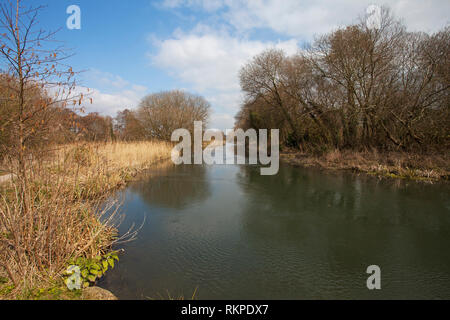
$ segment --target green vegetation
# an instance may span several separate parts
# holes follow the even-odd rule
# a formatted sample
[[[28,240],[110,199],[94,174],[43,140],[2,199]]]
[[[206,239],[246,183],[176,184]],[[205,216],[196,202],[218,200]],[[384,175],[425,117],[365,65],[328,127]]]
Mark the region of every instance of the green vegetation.
[[[106,273],[109,268],[114,268],[115,261],[119,261],[118,255],[118,251],[112,251],[102,256],[98,255],[93,258],[86,258],[80,257],[69,261],[69,265],[79,267],[82,281],[82,287],[86,288],[92,285]],[[65,281],[66,285],[70,280],[68,276],[66,276]]]

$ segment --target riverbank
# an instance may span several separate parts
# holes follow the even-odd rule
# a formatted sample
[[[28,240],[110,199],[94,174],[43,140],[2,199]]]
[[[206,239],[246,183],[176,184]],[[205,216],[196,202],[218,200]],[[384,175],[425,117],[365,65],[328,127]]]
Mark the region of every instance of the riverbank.
[[[380,153],[375,151],[369,152],[341,151],[337,150],[318,156],[309,154],[301,153],[295,150],[283,150],[280,155],[280,160],[293,166],[314,167],[330,170],[350,170],[356,172],[360,172],[379,177],[407,179],[432,182],[442,180],[449,180],[450,176],[450,157],[447,155],[427,155],[413,154],[398,152],[392,152]]]
[[[120,204],[116,202],[104,203],[110,192],[124,186],[140,172],[160,162],[170,158],[171,145],[164,142],[117,142],[113,143],[82,143],[62,146],[27,164],[27,181],[25,186],[13,176],[0,186],[2,195],[5,200],[0,205],[0,299],[79,299],[83,292],[70,292],[65,288],[64,273],[70,263],[78,258],[92,266],[98,257],[114,266],[113,262],[108,261],[112,245],[124,239],[117,234],[117,224],[119,220],[117,214]],[[87,274],[83,274],[83,283],[92,287],[105,270],[91,269]]]

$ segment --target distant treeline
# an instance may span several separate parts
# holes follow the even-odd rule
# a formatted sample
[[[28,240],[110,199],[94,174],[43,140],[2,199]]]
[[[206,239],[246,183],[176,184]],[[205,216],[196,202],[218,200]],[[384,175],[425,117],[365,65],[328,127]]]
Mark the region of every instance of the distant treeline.
[[[236,118],[236,128],[280,128],[281,145],[297,148],[306,152],[324,152],[331,149],[354,149],[400,150],[419,152],[427,152],[448,150],[450,138],[450,30],[448,26],[433,35],[420,32],[407,32],[405,26],[394,18],[387,8],[382,8],[379,28],[369,28],[364,21],[334,31],[316,39],[310,47],[292,56],[286,56],[282,51],[273,49],[263,52],[242,68],[240,74],[241,87],[245,95],[245,100]]]
[[[210,105],[204,98],[181,91],[173,91],[151,94],[143,98],[139,106],[134,110],[125,109],[118,112],[116,117],[103,116],[96,112],[87,114],[80,113],[80,108],[72,108],[60,103],[51,104],[47,101],[51,99],[40,86],[28,89],[26,98],[28,108],[23,119],[19,121],[20,110],[8,97],[18,84],[15,80],[5,75],[0,75],[0,159],[7,155],[16,156],[20,136],[25,138],[24,146],[27,151],[47,150],[49,146],[79,141],[104,142],[118,140],[126,141],[147,140],[163,140],[170,141],[173,130],[180,128],[193,129],[193,121],[203,121],[206,126],[209,116]],[[73,103],[78,106],[78,100]],[[45,108],[38,107],[46,104]],[[18,134],[21,129],[22,134]]]
[[[81,140],[86,141],[106,141],[114,138],[113,118],[102,116],[97,113],[83,114],[60,103],[52,103],[52,99],[39,84],[29,85],[24,96],[24,110],[18,107],[15,97],[17,93],[18,81],[13,77],[2,74],[0,80],[0,156],[9,155],[15,155],[19,146],[23,144],[24,151],[29,151],[47,147],[54,144],[68,143]]]
[[[208,123],[210,112],[210,104],[203,97],[178,90],[172,90],[148,95],[142,99],[137,109],[133,110],[126,109],[119,112],[114,120],[115,126],[115,136],[120,139],[129,141],[136,140],[150,140],[154,139],[166,141],[170,141],[172,133],[177,129],[184,128],[193,132],[194,125],[194,121],[202,121],[204,129]]]

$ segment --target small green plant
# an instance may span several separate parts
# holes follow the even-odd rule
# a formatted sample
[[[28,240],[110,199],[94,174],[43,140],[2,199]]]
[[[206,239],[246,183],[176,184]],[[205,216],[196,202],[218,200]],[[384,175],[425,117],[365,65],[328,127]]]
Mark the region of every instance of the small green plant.
[[[34,288],[27,288],[23,289],[21,294],[17,295],[17,299],[32,300],[76,300],[81,299],[82,295],[82,290],[70,290],[66,287],[62,281],[58,280],[44,284],[40,284],[44,287],[39,286]]]
[[[4,284],[8,283],[9,279],[5,277],[0,276],[0,284]]]
[[[79,257],[68,262],[70,266],[75,266],[79,267],[82,286],[84,288],[88,287],[95,284],[95,282],[105,274],[109,268],[114,268],[115,264],[115,261],[119,261],[118,251],[114,251],[104,255],[99,255],[93,258],[89,258]],[[66,284],[71,281],[69,276],[73,274],[71,271],[64,280]]]
[[[11,293],[12,291],[15,287],[13,284],[8,284],[10,285],[5,285],[0,288],[0,296],[5,296]]]
[[[31,290],[28,293],[26,297],[27,299],[40,300],[59,300],[62,295],[64,291],[64,288],[58,287],[52,287],[48,288],[42,288]]]
[[[0,277],[0,296],[4,296],[10,293],[15,287],[13,284],[9,283],[9,279],[5,277],[1,276]]]

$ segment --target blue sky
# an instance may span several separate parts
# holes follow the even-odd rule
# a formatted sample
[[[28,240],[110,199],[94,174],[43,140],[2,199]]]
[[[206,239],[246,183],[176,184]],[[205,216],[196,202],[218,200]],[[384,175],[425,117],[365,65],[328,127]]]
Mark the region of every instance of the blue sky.
[[[147,94],[163,90],[182,89],[205,96],[210,102],[213,110],[210,127],[224,129],[233,127],[233,117],[238,109],[242,97],[239,87],[238,71],[243,64],[256,54],[270,47],[280,48],[290,55],[312,40],[314,36],[355,21],[362,15],[369,4],[387,4],[398,18],[402,18],[409,30],[437,31],[449,22],[450,0],[423,0],[379,1],[353,0],[282,0],[256,0],[252,1],[236,0],[86,0],[34,0],[29,2],[36,6],[39,2],[48,6],[41,11],[40,23],[43,28],[52,30],[61,29],[56,38],[63,41],[75,54],[68,62],[77,70],[87,70],[79,76],[81,86],[92,88],[94,104],[87,106],[87,111],[97,111],[105,115],[115,115],[118,110],[136,107],[142,97]],[[67,30],[66,25],[66,7],[77,4],[81,9],[81,30]]]

